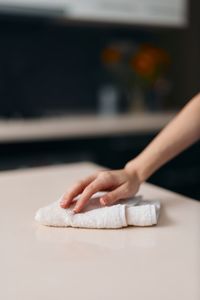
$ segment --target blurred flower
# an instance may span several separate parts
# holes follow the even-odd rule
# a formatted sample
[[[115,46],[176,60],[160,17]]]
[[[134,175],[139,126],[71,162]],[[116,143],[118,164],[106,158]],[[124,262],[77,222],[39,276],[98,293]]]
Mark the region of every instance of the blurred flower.
[[[101,56],[102,63],[108,72],[112,75],[112,79],[114,79],[116,85],[127,94],[127,98],[134,97],[133,102],[137,102],[139,98],[142,103],[142,94],[146,102],[163,102],[170,90],[167,72],[171,62],[170,56],[163,48],[155,46],[152,44],[140,44],[127,41],[120,41],[118,42],[113,42],[103,49]],[[152,97],[159,99],[154,101]],[[150,100],[149,94],[152,95]]]
[[[119,50],[119,49],[112,47],[107,47],[109,48],[105,48],[102,53],[101,58],[102,58],[102,62],[105,64],[112,64],[119,63],[122,58],[122,55],[120,51]]]
[[[141,45],[138,50],[132,57],[130,61],[130,64],[133,69],[136,73],[138,75],[145,78],[150,80],[154,80],[158,77],[166,70],[170,62],[170,60],[169,56],[165,50],[151,45]]]
[[[154,59],[149,53],[141,52],[135,55],[131,61],[131,65],[132,65],[134,71],[136,71],[139,75],[144,76],[151,76],[153,73],[155,68],[155,64]]]

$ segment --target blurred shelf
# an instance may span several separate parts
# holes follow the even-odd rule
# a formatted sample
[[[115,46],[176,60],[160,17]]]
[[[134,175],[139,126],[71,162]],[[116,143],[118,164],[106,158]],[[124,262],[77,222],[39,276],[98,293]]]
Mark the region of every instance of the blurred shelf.
[[[175,116],[175,112],[168,112],[166,113],[156,113],[126,114],[114,116],[86,115],[68,116],[64,116],[35,119],[20,119],[16,120],[8,119],[9,120],[1,119],[0,122],[0,143],[16,142],[59,139],[64,138],[74,138],[93,137],[116,136],[122,134],[145,134],[159,131],[162,128]]]
[[[187,9],[188,11],[188,0],[167,0],[169,1],[161,0],[140,0],[139,2],[135,0],[61,0],[56,1],[50,0],[0,0],[0,11],[6,13],[24,14],[26,15],[53,16],[65,19],[69,21],[71,20],[81,22],[79,21],[106,23],[116,23],[138,25],[169,27],[183,27],[187,26],[188,22]]]
[[[187,17],[187,0],[180,0],[176,1],[172,0],[165,1],[157,0],[111,0],[66,0],[66,17],[76,20],[88,20],[98,22],[106,22],[110,23],[115,22],[127,24],[137,25],[162,26],[183,27],[187,26],[188,22]]]

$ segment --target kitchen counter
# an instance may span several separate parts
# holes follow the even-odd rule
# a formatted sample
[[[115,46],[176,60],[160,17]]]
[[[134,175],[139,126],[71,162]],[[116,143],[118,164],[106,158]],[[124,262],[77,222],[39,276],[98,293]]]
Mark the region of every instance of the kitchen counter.
[[[88,163],[66,165],[4,172],[0,173],[0,188],[1,192],[0,209],[0,234],[1,238],[0,275],[1,283],[0,298],[6,300],[53,300],[58,299],[117,300],[128,299],[148,300],[200,300],[200,288],[199,284],[200,272],[200,202],[182,196],[146,183],[142,185],[139,193],[148,199],[160,199],[162,206],[159,222],[157,226],[145,228],[132,227],[115,230],[98,230],[42,227],[34,222],[34,215],[37,209],[48,204],[56,199],[73,183],[77,180],[96,171],[99,167]]]
[[[124,134],[146,133],[157,132],[163,128],[174,116],[176,112],[169,112],[167,113],[155,113],[125,114],[114,116],[86,115],[52,117],[37,118],[39,119],[0,120],[0,143],[9,142],[29,141],[68,138],[91,137],[97,137]]]

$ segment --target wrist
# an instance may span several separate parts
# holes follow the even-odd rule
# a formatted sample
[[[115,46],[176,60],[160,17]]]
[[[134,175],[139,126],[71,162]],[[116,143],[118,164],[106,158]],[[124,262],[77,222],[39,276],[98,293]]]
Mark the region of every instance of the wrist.
[[[151,174],[150,169],[149,171],[147,166],[144,161],[143,163],[142,160],[138,157],[136,157],[136,158],[128,162],[125,166],[125,170],[129,175],[134,176],[136,175],[137,176],[140,183],[140,184],[147,180]]]
[[[125,171],[130,177],[135,178],[135,177],[138,178],[138,181],[140,185],[144,181],[140,173],[141,173],[140,171],[140,167],[138,163],[137,164],[135,160],[131,160],[133,161],[130,161],[125,165],[124,169]]]

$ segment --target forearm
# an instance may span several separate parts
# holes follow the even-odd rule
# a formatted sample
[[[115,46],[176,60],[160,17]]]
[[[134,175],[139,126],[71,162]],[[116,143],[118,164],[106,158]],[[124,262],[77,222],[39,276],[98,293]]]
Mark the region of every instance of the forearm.
[[[188,147],[199,139],[200,139],[200,94],[196,95],[182,110],[156,137],[144,150],[143,152],[134,159],[132,161],[128,162],[125,168],[129,173],[134,172],[137,168],[138,175],[141,181],[142,182],[149,178],[154,172],[171,159],[173,158]]]

